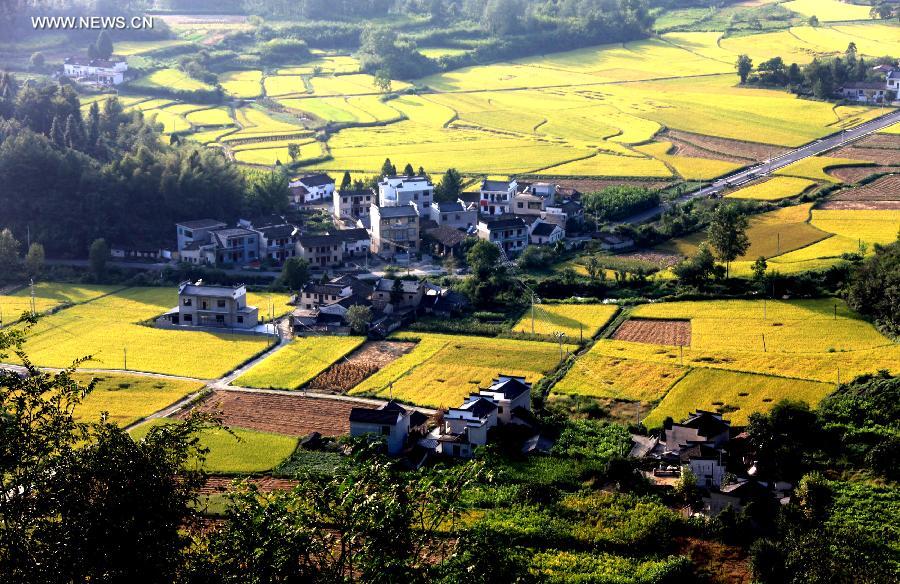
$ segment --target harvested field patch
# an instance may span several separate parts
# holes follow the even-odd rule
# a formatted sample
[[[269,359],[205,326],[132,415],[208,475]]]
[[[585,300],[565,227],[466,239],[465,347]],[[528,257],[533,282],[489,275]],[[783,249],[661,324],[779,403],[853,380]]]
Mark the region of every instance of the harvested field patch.
[[[312,336],[298,338],[242,375],[234,381],[234,385],[241,387],[285,389],[296,389],[304,385],[337,361],[360,345],[365,340],[361,337]]]
[[[231,391],[215,391],[193,409],[200,412],[220,412],[224,425],[293,436],[304,436],[314,431],[326,436],[337,436],[349,433],[349,412],[354,407],[375,407],[367,404],[341,400],[308,397],[301,395],[292,395]],[[185,418],[188,412],[181,412],[178,417]]]
[[[900,209],[900,174],[886,176],[866,185],[839,191],[831,196],[827,202],[819,206],[818,209],[829,210],[887,210]]]
[[[861,160],[881,165],[900,165],[900,149],[885,148],[861,147],[857,145],[853,145],[844,147],[834,152],[834,156],[850,159]]]
[[[882,134],[874,134],[864,138],[855,143],[857,146],[865,148],[879,148],[900,149],[900,133],[891,134],[887,133]]]
[[[718,151],[708,150],[690,142],[680,140],[669,135],[665,135],[665,139],[672,144],[673,148],[672,154],[685,157],[702,158],[712,159],[735,163],[747,164],[747,159],[731,155]]]
[[[270,476],[246,478],[246,480],[258,487],[260,491],[266,493],[278,490],[284,491],[292,489],[300,482],[294,479],[279,478]],[[230,476],[218,476],[214,475],[208,477],[204,486],[200,488],[199,493],[202,495],[208,495],[230,491],[235,478]]]
[[[628,319],[616,331],[612,338],[618,340],[662,345],[683,346],[691,346],[691,322],[687,320],[641,319]]]
[[[879,201],[871,200],[859,200],[855,201],[849,200],[837,200],[827,202],[819,206],[818,209],[825,210],[861,210],[865,211],[880,210],[892,211],[896,210],[900,210],[900,200]]]
[[[827,170],[828,174],[842,182],[850,184],[856,183],[871,176],[888,172],[900,172],[900,166],[886,167],[846,167],[831,169]]]
[[[695,145],[705,151],[716,152],[736,158],[746,160],[762,161],[777,156],[787,150],[778,146],[716,137],[675,130],[670,130],[665,134],[679,141]]]
[[[776,170],[774,174],[782,176],[792,176],[814,180],[819,180],[832,182],[836,180],[825,172],[833,168],[852,166],[864,166],[871,163],[867,160],[834,157],[830,156],[816,156],[803,159],[793,163],[783,168]]]
[[[345,393],[379,370],[413,349],[416,344],[412,342],[388,341],[373,341],[365,344],[359,349],[342,361],[333,365],[310,382],[308,386],[312,390]]]

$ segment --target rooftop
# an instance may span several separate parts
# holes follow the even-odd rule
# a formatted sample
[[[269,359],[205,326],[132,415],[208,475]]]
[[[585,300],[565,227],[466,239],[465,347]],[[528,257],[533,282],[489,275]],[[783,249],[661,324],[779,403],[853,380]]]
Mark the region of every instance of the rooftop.
[[[191,220],[177,223],[176,225],[190,229],[210,229],[224,227],[228,224],[224,222],[212,219],[200,219],[196,220]]]
[[[531,384],[526,381],[524,377],[512,376],[502,376],[493,380],[492,384],[486,391],[502,393],[506,399],[514,399],[531,390]]]
[[[521,217],[506,215],[494,219],[482,218],[479,223],[484,224],[489,231],[497,230],[501,229],[520,228],[525,226],[525,223]]]
[[[482,181],[481,190],[486,191],[501,191],[505,192],[509,190],[512,181],[488,180],[487,179]]]
[[[235,299],[246,294],[246,289],[243,284],[232,286],[223,286],[207,285],[202,282],[202,280],[198,280],[195,284],[188,281],[182,282],[179,286],[179,295],[189,295],[222,298],[231,298]]]
[[[456,409],[466,411],[479,418],[485,418],[491,413],[497,410],[498,406],[492,401],[483,397],[479,397],[464,404]]]
[[[396,410],[389,409],[352,408],[350,414],[350,422],[370,424],[388,425],[392,426],[397,424],[402,414]]]
[[[388,207],[376,207],[380,216],[383,217],[402,217],[419,216],[416,207],[412,205],[400,205],[402,206]]]
[[[531,235],[544,237],[548,237],[559,227],[555,224],[543,222],[541,222],[535,225]]]
[[[403,292],[408,293],[417,293],[423,284],[417,280],[400,280]],[[386,278],[380,278],[376,284],[375,290],[383,292],[392,292],[395,280]]]
[[[328,174],[321,173],[315,174],[307,175],[297,179],[298,182],[307,187],[323,186],[329,184],[333,184],[335,181]]]

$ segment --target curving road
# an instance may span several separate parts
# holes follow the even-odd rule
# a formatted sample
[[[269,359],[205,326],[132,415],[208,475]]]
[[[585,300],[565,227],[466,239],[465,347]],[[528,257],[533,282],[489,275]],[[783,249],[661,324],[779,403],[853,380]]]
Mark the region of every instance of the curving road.
[[[674,202],[681,202],[696,198],[717,195],[727,188],[737,187],[778,170],[800,160],[820,154],[855,141],[892,125],[900,122],[900,110],[894,109],[889,113],[847,130],[836,133],[752,166],[715,180],[711,185],[681,196],[673,202],[663,204],[655,208],[649,209],[620,221],[621,224],[647,222],[662,214],[665,209]]]

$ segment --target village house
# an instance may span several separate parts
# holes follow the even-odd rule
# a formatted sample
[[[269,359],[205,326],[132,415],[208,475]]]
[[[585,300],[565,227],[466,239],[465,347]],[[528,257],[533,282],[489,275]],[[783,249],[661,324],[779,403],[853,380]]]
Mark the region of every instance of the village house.
[[[179,253],[183,252],[186,248],[210,243],[211,239],[210,233],[215,230],[227,228],[227,224],[218,220],[210,219],[195,220],[176,223],[177,245],[177,249]]]
[[[547,200],[542,196],[526,192],[520,192],[515,195],[513,201],[511,208],[511,212],[516,215],[528,215],[541,216],[545,212]]]
[[[883,103],[891,100],[887,98],[888,87],[886,83],[878,82],[855,82],[844,85],[841,89],[841,93],[844,99],[862,103]]]
[[[254,231],[242,228],[227,228],[209,232],[215,247],[215,263],[220,265],[225,264],[243,265],[259,260],[259,248],[260,236]]]
[[[372,305],[379,310],[391,310],[414,309],[419,307],[425,294],[426,288],[425,283],[417,280],[398,280],[386,278],[382,278],[377,281],[371,296]]]
[[[529,235],[527,226],[521,217],[509,215],[492,219],[486,217],[479,220],[477,227],[477,234],[479,238],[497,245],[507,254],[511,256],[519,253],[527,246]]]
[[[419,253],[419,213],[416,205],[412,204],[397,206],[386,206],[380,207],[374,204],[370,208],[371,242],[371,252],[390,259],[398,255]]]
[[[582,204],[578,201],[571,199],[566,199],[560,202],[549,203],[546,205],[545,212],[541,217],[544,221],[555,223],[566,230],[571,221],[576,226],[584,224],[584,209]]]
[[[565,238],[565,231],[559,225],[541,220],[538,220],[531,225],[529,229],[529,235],[530,243],[536,245],[551,245]]]
[[[730,439],[730,423],[722,418],[722,414],[703,410],[698,410],[681,423],[670,422],[664,425],[663,441],[667,449],[676,453],[682,448],[695,444],[704,443],[708,444],[715,448],[721,448]]]
[[[364,258],[368,255],[371,244],[371,238],[367,230],[362,228],[337,230],[332,234],[342,242],[343,248],[343,255],[344,261],[355,258]]]
[[[392,400],[377,409],[364,408],[360,407],[352,408],[350,414],[350,435],[354,437],[367,436],[383,437],[388,455],[395,456],[401,454],[404,450],[411,433],[422,433],[429,418],[415,409],[405,407]]]
[[[170,310],[157,320],[157,325],[164,327],[190,327],[252,329],[258,325],[258,309],[254,306],[248,306],[246,302],[246,289],[245,285],[229,286],[206,285],[201,280],[194,283],[187,281],[180,283],[178,291],[178,306]]]
[[[291,313],[290,322],[295,332],[302,333],[311,331],[328,332],[350,332],[349,326],[346,320],[346,315],[349,308],[355,305],[370,306],[373,286],[353,276],[345,275],[324,283],[314,282],[307,284],[295,298],[296,309]]]
[[[336,191],[333,195],[333,216],[338,220],[349,219],[353,220],[363,217],[369,216],[371,204],[375,201],[376,196],[373,190],[369,189],[362,190],[346,190]]]
[[[461,256],[462,244],[467,236],[463,231],[450,227],[441,225],[440,226],[428,229],[424,232],[423,239],[423,245],[427,246],[430,252],[438,257]]]
[[[90,59],[86,57],[73,56],[65,59],[63,65],[64,74],[75,81],[100,85],[118,85],[124,82],[124,75],[128,68],[126,59],[116,56],[112,56],[108,59]]]
[[[498,216],[512,213],[513,200],[517,192],[518,186],[516,180],[507,181],[489,180],[482,180],[480,191],[480,211],[482,215]]]
[[[378,205],[383,208],[388,207],[407,206],[411,204],[415,204],[420,216],[427,216],[433,199],[434,191],[434,186],[427,177],[419,176],[393,176],[383,178],[378,184]]]
[[[473,229],[477,223],[478,217],[477,209],[468,210],[462,201],[457,200],[453,202],[432,202],[430,209],[430,218],[438,225],[466,231]]]
[[[344,240],[333,234],[309,235],[297,237],[296,246],[296,256],[305,259],[311,266],[321,268],[335,267],[343,264],[344,258]]]
[[[296,206],[319,202],[323,200],[330,200],[335,189],[335,181],[327,174],[319,173],[304,176],[293,180],[288,184],[291,190],[291,203]]]

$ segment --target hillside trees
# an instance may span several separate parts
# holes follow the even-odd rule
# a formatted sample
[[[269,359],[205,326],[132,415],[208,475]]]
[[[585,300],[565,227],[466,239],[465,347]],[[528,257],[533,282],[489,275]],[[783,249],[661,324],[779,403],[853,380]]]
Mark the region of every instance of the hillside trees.
[[[874,320],[876,324],[892,335],[900,335],[900,241],[886,246],[876,246],[874,255],[868,258],[854,270],[848,291],[847,299],[850,306],[858,312]]]
[[[742,84],[746,83],[753,66],[751,58],[745,54],[741,54],[737,60],[735,66]]]
[[[586,212],[598,221],[604,221],[621,219],[659,205],[660,197],[658,192],[642,187],[631,185],[618,185],[608,187],[596,192],[586,193],[582,199]]]

